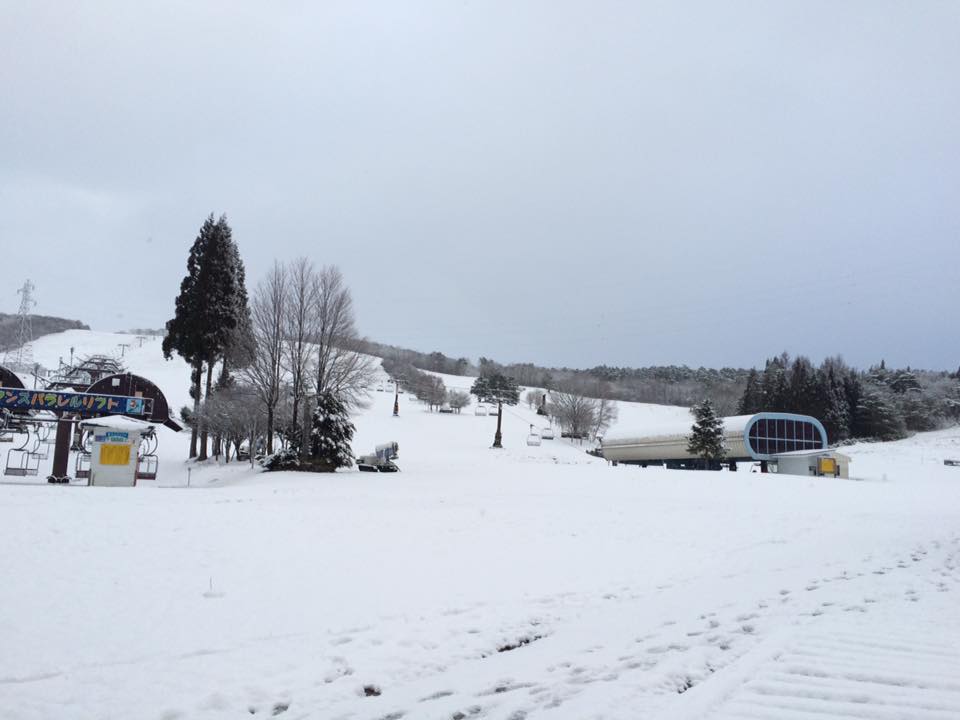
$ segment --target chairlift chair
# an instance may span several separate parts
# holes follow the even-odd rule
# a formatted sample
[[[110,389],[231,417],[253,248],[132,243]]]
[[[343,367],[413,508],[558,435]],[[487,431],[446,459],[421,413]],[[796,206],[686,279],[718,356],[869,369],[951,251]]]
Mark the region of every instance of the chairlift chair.
[[[541,446],[541,435],[534,429],[532,423],[530,426],[530,433],[528,434],[526,442],[528,446]]]
[[[4,471],[4,475],[17,477],[34,476],[38,474],[40,457],[27,448],[31,441],[29,429],[23,443],[20,447],[8,449]]]
[[[485,416],[488,414],[486,406],[482,404],[478,404],[475,409],[475,416]]]
[[[90,479],[91,458],[91,454],[82,451],[77,453],[74,468],[74,477],[78,479]]]
[[[13,442],[14,438],[14,433],[11,424],[12,413],[6,409],[2,409],[0,412],[0,442]]]
[[[46,426],[40,426],[38,429],[38,433],[34,441],[34,445],[31,454],[36,456],[40,460],[46,460],[49,456],[49,446],[46,442],[44,436],[44,430],[46,430],[46,434],[49,435],[49,428]]]
[[[553,440],[555,437],[554,430],[551,425],[551,427],[546,427],[541,430],[540,434],[543,440]]]
[[[156,453],[158,442],[155,433],[151,433],[142,437],[138,454],[136,477],[137,480],[157,480],[158,459]]]
[[[52,425],[48,424],[42,424],[37,426],[38,444],[55,444],[56,440],[54,434],[52,434]]]
[[[79,443],[72,449],[76,450],[76,455],[74,467],[74,477],[78,479],[90,479],[92,440],[92,434],[89,432],[82,432]]]

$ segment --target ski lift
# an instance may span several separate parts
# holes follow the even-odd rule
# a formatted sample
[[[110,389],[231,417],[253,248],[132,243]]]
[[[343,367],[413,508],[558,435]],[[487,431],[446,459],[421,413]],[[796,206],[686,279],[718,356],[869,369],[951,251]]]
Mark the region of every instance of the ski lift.
[[[53,425],[46,424],[38,428],[39,442],[48,445],[54,445],[56,441],[55,436],[52,432]]]
[[[50,426],[42,425],[37,428],[37,433],[31,455],[35,455],[40,460],[46,460],[49,456],[49,445],[46,440],[50,433]]]
[[[528,434],[526,442],[528,446],[541,446],[541,436],[534,428],[532,424],[530,426],[530,433]]]
[[[156,451],[158,445],[158,441],[155,433],[151,432],[142,436],[139,449],[136,476],[136,480],[156,480],[157,476],[158,462]]]
[[[540,435],[541,434],[542,439],[547,440],[553,440],[555,437],[554,430],[551,425],[550,427],[542,428]]]
[[[74,471],[74,477],[78,479],[90,479],[91,457],[90,453],[79,452],[76,457]]]
[[[37,476],[39,468],[39,456],[26,448],[31,442],[30,434],[28,429],[25,440],[21,446],[8,450],[4,471],[4,475],[21,477],[30,476]]]
[[[478,404],[475,409],[475,416],[486,416],[488,413],[487,406],[482,404]]]
[[[78,479],[90,479],[91,457],[91,444],[92,435],[88,432],[84,432],[77,448],[77,455],[75,460],[74,473],[74,477]]]
[[[14,432],[11,426],[11,421],[12,415],[9,410],[3,408],[0,412],[0,443],[13,442],[14,438]]]
[[[381,383],[377,388],[377,392],[384,392],[384,385]]]

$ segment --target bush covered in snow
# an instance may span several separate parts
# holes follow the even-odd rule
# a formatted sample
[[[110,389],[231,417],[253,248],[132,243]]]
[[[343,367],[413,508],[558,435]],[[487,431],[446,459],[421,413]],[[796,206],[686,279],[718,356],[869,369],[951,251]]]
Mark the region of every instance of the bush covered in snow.
[[[299,470],[301,465],[299,455],[297,451],[289,449],[283,449],[267,456],[261,461],[261,465],[268,471]]]

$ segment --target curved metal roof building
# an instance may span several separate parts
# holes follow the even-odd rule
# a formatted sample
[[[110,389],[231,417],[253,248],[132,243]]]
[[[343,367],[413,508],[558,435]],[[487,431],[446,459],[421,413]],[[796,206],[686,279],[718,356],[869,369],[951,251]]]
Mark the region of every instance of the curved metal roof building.
[[[810,416],[787,413],[762,412],[756,414],[723,418],[727,461],[755,461],[770,460],[778,455],[789,452],[826,450],[828,443],[826,431],[820,421]],[[601,451],[604,459],[625,463],[651,463],[692,460],[696,457],[687,450],[688,439],[692,431],[693,421],[688,424],[670,426],[649,435],[624,435],[604,437],[601,444]]]

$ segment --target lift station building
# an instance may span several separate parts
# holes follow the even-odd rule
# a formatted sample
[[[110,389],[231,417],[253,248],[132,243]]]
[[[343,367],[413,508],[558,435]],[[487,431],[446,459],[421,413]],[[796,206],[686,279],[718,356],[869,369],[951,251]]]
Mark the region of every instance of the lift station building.
[[[826,430],[818,420],[810,416],[787,413],[762,412],[755,414],[723,418],[726,463],[759,462],[764,469],[769,466],[776,471],[782,463],[782,471],[792,474],[809,474],[802,469],[808,469],[810,474],[828,474],[847,477],[849,458],[829,450]],[[626,434],[603,437],[601,444],[601,453],[604,458],[615,463],[646,465],[664,465],[677,468],[695,467],[699,459],[686,448],[694,425],[690,423],[666,426],[645,434]]]

